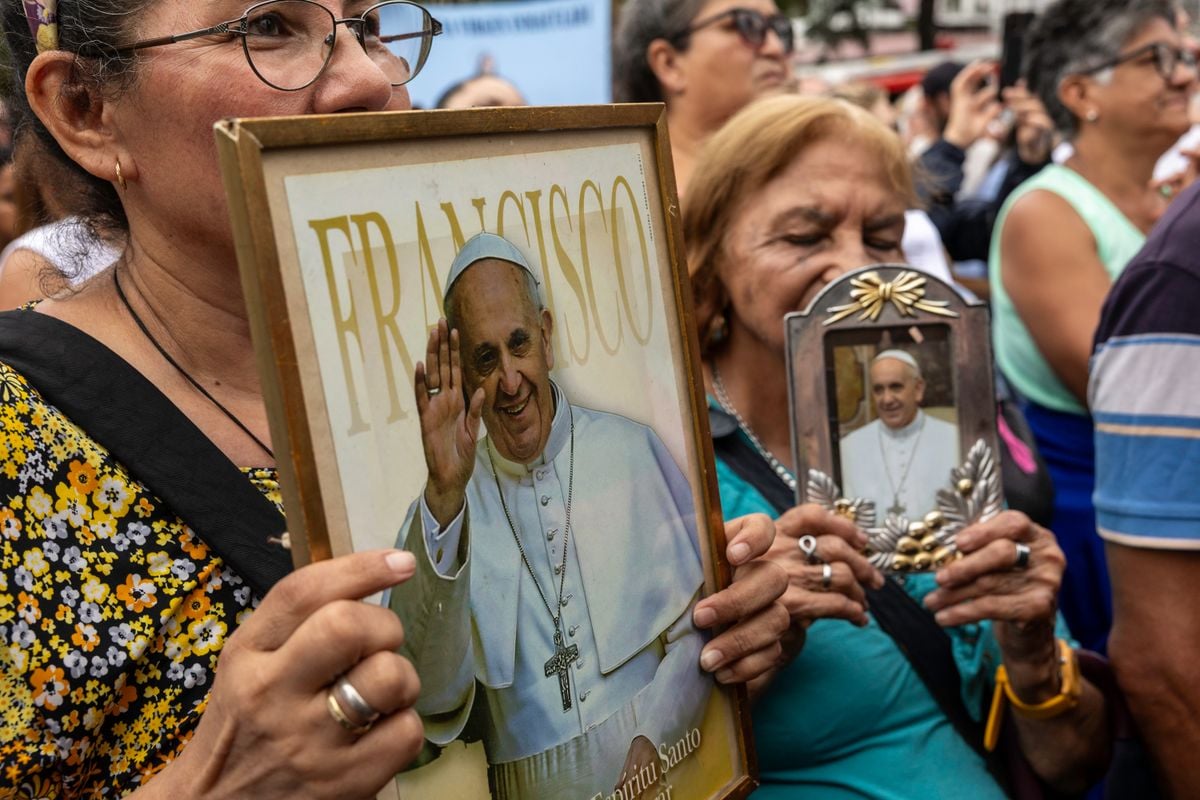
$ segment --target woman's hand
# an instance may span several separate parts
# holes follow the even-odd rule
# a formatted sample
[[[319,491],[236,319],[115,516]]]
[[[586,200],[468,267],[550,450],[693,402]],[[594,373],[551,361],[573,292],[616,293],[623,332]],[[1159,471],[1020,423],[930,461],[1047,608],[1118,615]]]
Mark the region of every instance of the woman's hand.
[[[730,586],[698,602],[693,611],[693,622],[699,628],[711,628],[723,625],[731,626],[706,644],[701,655],[701,666],[724,684],[750,681],[778,665],[782,652],[781,640],[789,626],[788,615],[780,599],[787,586],[787,576],[780,567],[759,557],[767,553],[775,536],[775,525],[766,515],[756,514],[729,521],[725,527],[728,561],[734,568],[734,578]]]
[[[473,470],[476,445],[485,391],[479,387],[471,398],[469,409],[464,396],[460,362],[458,330],[449,330],[446,319],[440,319],[428,339],[425,363],[418,362],[415,369],[414,393],[419,416],[423,447],[428,473],[425,499],[430,511],[442,527],[448,525],[463,506],[465,491]]]
[[[883,586],[883,575],[860,553],[867,543],[867,536],[850,521],[814,504],[806,504],[790,509],[776,521],[777,536],[767,557],[784,568],[788,576],[788,588],[782,600],[793,623],[805,626],[816,618],[843,619],[861,627],[868,624],[865,585],[876,589]],[[815,537],[814,558],[810,559],[798,546],[803,536]],[[824,579],[828,565],[829,581]]]
[[[221,654],[213,688],[195,734],[174,763],[136,794],[140,797],[299,799],[371,798],[419,753],[423,740],[422,722],[413,708],[420,688],[414,667],[395,651],[404,640],[401,622],[391,610],[359,601],[408,579],[416,570],[413,555],[399,551],[370,551],[315,563],[284,578],[268,593],[257,610],[227,642]],[[336,721],[327,705],[330,686],[341,675],[380,716],[368,731],[356,735]]]
[[[940,625],[953,626],[985,620],[995,620],[994,630],[1015,690],[1031,702],[1057,694],[1057,653],[1055,645],[1056,600],[1065,568],[1065,558],[1052,533],[1019,512],[1007,511],[986,522],[967,528],[956,536],[957,547],[964,557],[939,569],[935,576],[940,587],[924,599]],[[1019,566],[1021,547],[1029,548],[1025,566]]]

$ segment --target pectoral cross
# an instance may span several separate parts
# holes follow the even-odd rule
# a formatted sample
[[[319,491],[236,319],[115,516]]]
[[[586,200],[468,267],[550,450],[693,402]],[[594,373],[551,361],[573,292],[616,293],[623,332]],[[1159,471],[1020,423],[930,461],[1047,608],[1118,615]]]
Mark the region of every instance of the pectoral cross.
[[[568,672],[570,663],[578,658],[579,650],[577,645],[573,644],[569,647],[564,647],[561,631],[556,631],[554,635],[555,653],[545,664],[545,674],[547,678],[557,675],[559,683],[564,713],[571,709],[572,703],[569,677]]]
[[[899,496],[897,493],[894,497],[894,504],[888,509],[888,513],[897,516],[903,516],[906,510],[906,506],[900,502]]]

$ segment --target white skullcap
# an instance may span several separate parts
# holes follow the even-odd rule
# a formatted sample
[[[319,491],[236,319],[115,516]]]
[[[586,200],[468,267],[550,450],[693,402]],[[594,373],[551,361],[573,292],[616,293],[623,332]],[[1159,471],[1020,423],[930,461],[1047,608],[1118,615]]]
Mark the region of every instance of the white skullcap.
[[[468,240],[456,256],[451,266],[443,294],[443,301],[447,301],[452,287],[463,274],[474,264],[482,260],[496,259],[511,263],[525,271],[536,286],[538,282],[526,258],[512,243],[500,236],[486,232],[482,232]]]
[[[912,368],[918,377],[922,377],[922,371],[915,357],[905,351],[897,349],[891,349],[880,352],[872,360],[872,366],[882,360],[887,359],[894,359],[906,364]]]

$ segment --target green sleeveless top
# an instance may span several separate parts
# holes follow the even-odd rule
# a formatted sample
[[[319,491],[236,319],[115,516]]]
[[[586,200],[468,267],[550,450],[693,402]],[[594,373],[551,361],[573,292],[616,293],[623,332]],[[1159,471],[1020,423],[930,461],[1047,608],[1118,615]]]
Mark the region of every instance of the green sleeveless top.
[[[1099,257],[1110,277],[1114,280],[1143,245],[1145,236],[1104,194],[1074,170],[1062,165],[1049,165],[1016,189],[1006,201],[998,217],[990,247],[989,264],[995,357],[1002,372],[1018,391],[1032,401],[1052,410],[1085,415],[1087,410],[1058,378],[1039,350],[1016,310],[1001,280],[1001,235],[1008,213],[1016,202],[1030,192],[1040,190],[1051,192],[1065,199],[1089,228],[1095,240]]]

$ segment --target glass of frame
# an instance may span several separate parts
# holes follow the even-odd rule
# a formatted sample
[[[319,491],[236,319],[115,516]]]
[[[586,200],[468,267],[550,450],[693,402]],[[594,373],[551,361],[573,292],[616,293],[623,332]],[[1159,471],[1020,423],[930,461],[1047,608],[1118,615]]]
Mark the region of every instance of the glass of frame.
[[[896,572],[929,571],[958,556],[953,539],[960,529],[997,514],[1002,506],[995,419],[994,390],[987,311],[983,304],[967,302],[940,280],[903,265],[874,265],[849,274],[828,285],[806,310],[786,317],[793,448],[799,475],[798,502],[816,502],[855,521],[868,535],[870,560],[882,569]]]
[[[745,691],[722,689],[697,666],[704,635],[691,625],[692,605],[730,580],[709,439],[662,105],[454,111],[230,121],[218,126],[217,135],[275,445],[291,541],[297,564],[367,548],[402,546],[417,554],[418,575],[382,598],[406,623],[406,649],[422,680],[421,711],[429,744],[419,764],[399,777],[389,796],[480,798],[743,798],[753,785]],[[432,429],[468,437],[456,477],[447,479]],[[472,424],[467,410],[477,396],[483,424]],[[452,306],[455,338],[438,321]]]

